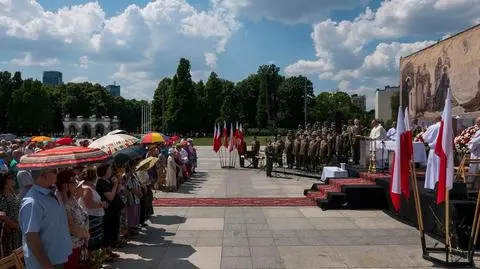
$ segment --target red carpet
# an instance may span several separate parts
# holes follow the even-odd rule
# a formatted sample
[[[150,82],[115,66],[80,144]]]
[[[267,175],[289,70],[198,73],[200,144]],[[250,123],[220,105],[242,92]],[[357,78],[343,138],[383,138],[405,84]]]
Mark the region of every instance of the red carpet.
[[[282,197],[284,198],[276,197],[258,197],[256,198],[158,198],[153,200],[153,206],[158,207],[254,207],[277,206],[317,206],[316,202],[306,197]]]

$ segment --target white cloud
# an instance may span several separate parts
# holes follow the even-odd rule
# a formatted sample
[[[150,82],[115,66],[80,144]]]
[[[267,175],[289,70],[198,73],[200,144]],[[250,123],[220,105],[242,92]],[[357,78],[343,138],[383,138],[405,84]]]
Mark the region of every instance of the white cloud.
[[[217,58],[216,54],[208,52],[209,53],[205,53],[205,64],[212,70],[216,70],[217,66]]]
[[[201,80],[206,81],[208,78],[211,72],[210,71],[202,70],[192,70],[191,72],[191,76],[193,81],[197,82]]]
[[[288,0],[213,0],[211,1],[232,11],[238,16],[246,16],[256,20],[264,18],[275,21],[279,21],[291,24],[300,23],[308,23],[317,22],[329,15],[332,11],[341,10],[348,10],[367,4],[368,0],[298,0],[294,1]]]
[[[47,11],[37,1],[23,0],[0,0],[0,49],[5,55],[23,53],[27,53],[25,59],[12,59],[11,63],[29,65],[44,66],[56,64],[55,57],[66,66],[88,68],[96,80],[116,78],[122,83],[122,92],[125,97],[150,98],[156,86],[156,81],[163,76],[172,74],[180,57],[193,58],[192,66],[196,67],[205,62],[199,62],[202,57],[209,68],[214,68],[219,53],[223,52],[228,41],[233,34],[240,29],[241,25],[230,10],[214,4],[205,10],[197,9],[185,0],[160,0],[148,2],[144,7],[133,4],[109,18],[98,2],[94,2],[62,8],[55,12]],[[41,55],[43,60],[35,59],[34,55]],[[61,70],[66,74],[70,70]],[[93,67],[92,58],[96,62]]]
[[[15,58],[10,61],[10,63],[11,63],[18,66],[33,67],[48,67],[55,66],[60,64],[60,61],[56,58],[36,59],[37,58],[32,56],[32,53],[28,52],[27,52],[23,58]]]
[[[88,77],[80,76],[78,77],[76,77],[70,80],[69,82],[76,83],[87,82],[89,81]]]
[[[338,88],[342,91],[346,91],[351,90],[351,85],[349,81],[343,80],[339,82]]]
[[[452,32],[458,32],[472,25],[480,16],[480,0],[391,0],[382,2],[376,11],[368,7],[353,20],[334,21],[329,19],[313,24],[313,30],[311,34],[315,49],[316,59],[302,59],[295,62],[285,68],[285,74],[317,74],[321,80],[331,80],[338,81],[341,86],[350,85],[354,86],[362,85],[362,91],[371,92],[385,85],[398,85],[398,74],[399,58],[412,53],[436,42],[431,40],[412,42],[402,42],[406,36],[411,40],[420,40],[423,35],[445,35]],[[371,44],[375,44],[375,49],[371,50]]]
[[[90,60],[89,60],[88,56],[84,56],[86,55],[79,57],[79,63],[74,65],[82,68],[88,68],[89,66],[89,64],[93,64],[94,62]]]

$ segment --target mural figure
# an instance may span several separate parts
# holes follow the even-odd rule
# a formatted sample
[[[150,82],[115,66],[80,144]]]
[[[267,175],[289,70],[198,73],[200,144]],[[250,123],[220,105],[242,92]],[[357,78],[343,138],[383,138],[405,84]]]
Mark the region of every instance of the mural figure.
[[[443,66],[442,65],[442,60],[443,59],[439,58],[436,65],[435,70],[435,92],[433,100],[433,111],[443,111],[443,109],[445,102],[447,92],[450,85],[450,80],[448,70],[449,72],[450,62],[447,57]]]
[[[465,110],[467,112],[471,112],[480,110],[480,67],[478,70],[479,81],[478,79],[477,86],[477,92],[474,98],[473,98],[469,101],[466,103],[462,104],[462,106]]]
[[[413,99],[410,97],[414,82],[413,80],[414,76],[414,67],[412,63],[407,63],[403,69],[402,68],[401,78],[403,83],[402,84],[402,91],[401,101],[402,107],[409,107],[410,112],[411,111],[415,111],[415,108],[412,108],[413,104],[410,104]]]

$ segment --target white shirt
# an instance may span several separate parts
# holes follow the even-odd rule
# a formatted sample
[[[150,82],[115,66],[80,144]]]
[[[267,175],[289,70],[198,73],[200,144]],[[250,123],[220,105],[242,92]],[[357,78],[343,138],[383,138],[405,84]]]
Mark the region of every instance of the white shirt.
[[[392,140],[395,141],[396,137],[396,129],[397,128],[393,127],[389,129],[386,135],[388,140]]]
[[[370,135],[369,137],[374,140],[384,140],[386,137],[386,132],[382,125],[381,124],[377,124],[379,125],[371,129]]]

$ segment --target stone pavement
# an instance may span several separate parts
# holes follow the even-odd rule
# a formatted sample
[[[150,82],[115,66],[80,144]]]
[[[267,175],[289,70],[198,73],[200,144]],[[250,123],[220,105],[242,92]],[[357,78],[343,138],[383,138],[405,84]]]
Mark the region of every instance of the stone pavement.
[[[432,264],[422,259],[418,233],[415,229],[396,221],[380,211],[323,211],[317,207],[233,207],[221,208],[209,207],[169,208],[161,207],[155,209],[155,214],[147,228],[126,247],[120,250],[121,259],[108,268],[163,268],[185,269],[274,268],[304,269],[327,268],[431,268]],[[160,197],[279,197],[303,196],[303,189],[309,187],[312,183],[311,179],[287,178],[267,179],[264,174],[253,170],[219,170],[218,161],[208,148],[200,148],[199,171],[202,175],[197,181],[184,185],[178,193],[159,194]]]

